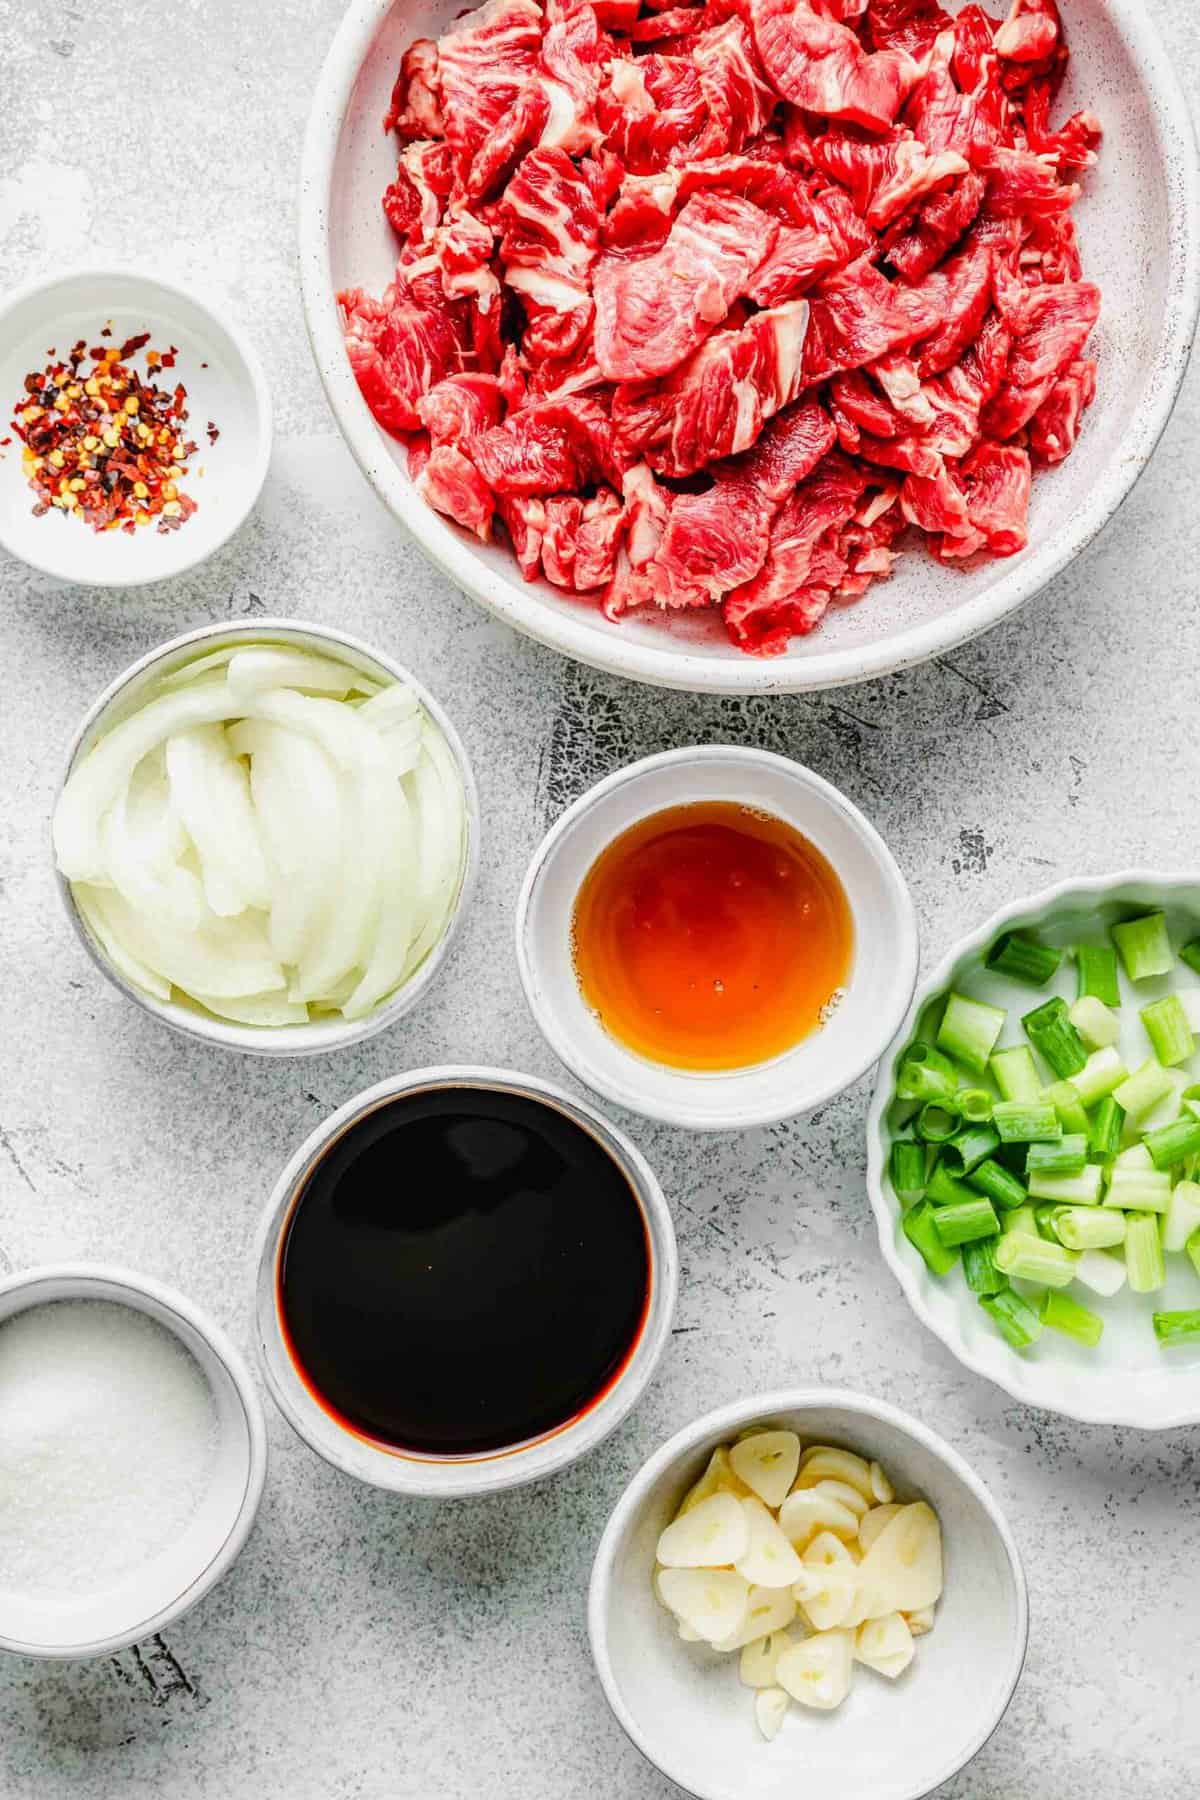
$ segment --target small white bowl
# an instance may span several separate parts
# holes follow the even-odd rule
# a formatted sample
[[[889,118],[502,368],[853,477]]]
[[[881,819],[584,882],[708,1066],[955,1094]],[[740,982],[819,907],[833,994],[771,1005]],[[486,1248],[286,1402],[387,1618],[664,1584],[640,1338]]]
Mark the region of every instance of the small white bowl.
[[[1138,908],[1165,910],[1175,946],[1200,933],[1200,873],[1167,875],[1133,869],[1105,876],[1063,882],[1003,907],[956,944],[920,984],[905,1021],[882,1062],[868,1120],[868,1187],[883,1253],[915,1313],[965,1366],[996,1383],[1016,1400],[1088,1423],[1162,1429],[1200,1423],[1200,1349],[1159,1347],[1151,1326],[1151,1311],[1196,1306],[1196,1278],[1186,1257],[1167,1257],[1168,1283],[1159,1295],[1138,1295],[1125,1290],[1107,1301],[1089,1293],[1081,1296],[1106,1322],[1101,1343],[1092,1351],[1050,1331],[1029,1352],[1016,1352],[997,1333],[956,1270],[945,1280],[936,1280],[900,1228],[900,1211],[888,1174],[890,1135],[886,1126],[899,1056],[921,1032],[921,1021],[931,1003],[953,986],[983,992],[1010,1011],[1004,1042],[1015,1041],[1012,1022],[1055,992],[1075,998],[1075,974],[1067,959],[1052,983],[1038,991],[988,972],[980,987],[984,954],[1003,930],[1029,929],[1053,944],[1070,945],[1082,925],[1127,916]],[[1121,1047],[1131,1068],[1152,1053],[1142,1030],[1129,1019]],[[1171,989],[1172,979],[1138,983],[1138,1003],[1145,1005]]]
[[[151,1279],[104,1265],[67,1263],[25,1270],[0,1280],[0,1323],[35,1306],[66,1300],[109,1301],[146,1314],[174,1335],[195,1358],[209,1385],[218,1421],[218,1446],[210,1488],[180,1537],[101,1593],[79,1596],[73,1604],[56,1601],[52,1610],[10,1594],[0,1597],[0,1649],[29,1657],[60,1660],[106,1656],[167,1628],[200,1600],[229,1570],[248,1538],[260,1504],[267,1467],[267,1441],[262,1406],[244,1360],[222,1330],[179,1293]]]
[[[920,1800],[949,1779],[975,1755],[999,1725],[1019,1681],[1028,1639],[1028,1600],[1017,1546],[1003,1515],[983,1482],[948,1444],[898,1408],[863,1395],[835,1389],[801,1388],[756,1395],[706,1414],[667,1441],[638,1472],[617,1503],[599,1544],[591,1579],[587,1620],[593,1657],[607,1699],[623,1730],[644,1756],[695,1800]],[[883,1462],[901,1499],[925,1497],[939,1514],[944,1539],[945,1587],[932,1632],[919,1640],[915,1664],[896,1686],[859,1668],[848,1700],[832,1714],[793,1706],[776,1741],[764,1743],[754,1727],[752,1693],[739,1682],[737,1659],[682,1641],[651,1588],[657,1538],[717,1445],[730,1442],[742,1428],[759,1422],[794,1429],[804,1442],[832,1443]]]
[[[516,953],[527,1002],[539,1028],[560,1060],[595,1091],[635,1112],[695,1131],[741,1130],[810,1111],[850,1085],[878,1059],[909,1002],[916,976],[918,948],[914,910],[904,877],[882,838],[859,810],[825,779],[786,757],[747,747],[712,746],[679,749],[644,759],[612,774],[573,803],[552,827],[532,859],[517,903]],[[733,1071],[686,1071],[657,1064],[624,1047],[606,1031],[581,995],[573,960],[571,934],[575,898],[599,852],[635,822],[665,808],[700,801],[730,801],[764,810],[790,823],[825,856],[841,880],[853,916],[855,948],[845,994],[827,1024],[772,1061]]]
[[[67,582],[90,587],[130,587],[172,578],[210,558],[244,522],[259,497],[270,458],[272,411],[269,390],[258,357],[239,327],[210,299],[202,299],[143,269],[101,267],[79,269],[29,284],[0,301],[0,407],[7,409],[22,392],[25,374],[45,367],[50,346],[62,357],[78,339],[119,347],[126,338],[149,330],[152,349],[178,348],[177,366],[158,375],[158,385],[187,387],[188,431],[198,446],[181,484],[199,508],[178,530],[160,534],[153,523],[132,532],[98,532],[57,511],[35,518],[33,496],[22,469],[20,442],[11,431],[9,410],[0,413],[0,437],[13,435],[0,463],[0,545],[37,570]],[[211,444],[206,429],[211,420],[220,434]],[[112,337],[101,341],[98,333],[111,321]]]
[[[325,1460],[359,1480],[392,1492],[438,1498],[477,1496],[523,1485],[561,1470],[595,1448],[629,1414],[651,1380],[669,1338],[678,1282],[678,1258],[671,1214],[655,1175],[633,1143],[585,1102],[533,1076],[493,1067],[428,1067],[391,1078],[355,1096],[315,1130],[288,1163],[263,1213],[256,1244],[256,1336],[260,1364],[270,1395],[296,1433]],[[281,1322],[279,1294],[280,1263],[292,1214],[315,1167],[343,1133],[363,1116],[401,1095],[453,1086],[514,1092],[554,1106],[589,1132],[621,1168],[642,1210],[649,1249],[650,1291],[641,1329],[617,1379],[575,1419],[527,1442],[479,1455],[441,1458],[402,1450],[364,1437],[339,1423],[314,1397],[289,1352]]]
[[[444,963],[472,897],[479,866],[479,797],[466,751],[446,711],[418,679],[401,664],[349,635],[325,626],[266,617],[241,626],[211,625],[183,634],[148,653],[110,684],[88,710],[71,743],[59,793],[75,764],[101,736],[133,712],[160,678],[227,644],[273,642],[308,649],[343,662],[377,680],[406,682],[443,732],[462,778],[467,810],[466,845],[458,894],[440,939],[410,979],[366,1017],[352,1021],[325,1019],[295,1026],[266,1027],[241,1025],[217,1018],[188,1003],[162,1001],[138,988],[115,968],[82,919],[72,897],[70,885],[55,867],[56,882],[69,919],[93,962],[129,998],[169,1026],[189,1036],[233,1050],[271,1056],[314,1055],[358,1043],[393,1025],[417,1005]]]

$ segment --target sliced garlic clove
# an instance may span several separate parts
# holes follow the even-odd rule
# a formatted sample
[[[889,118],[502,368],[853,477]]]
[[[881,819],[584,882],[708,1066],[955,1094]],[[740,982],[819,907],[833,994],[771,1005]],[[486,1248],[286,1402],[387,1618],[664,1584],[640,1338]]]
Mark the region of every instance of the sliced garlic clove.
[[[941,1534],[937,1516],[925,1501],[901,1507],[876,1538],[861,1565],[860,1574],[864,1588],[871,1588],[885,1603],[879,1609],[884,1612],[908,1612],[935,1604],[941,1594],[943,1583]]]
[[[857,1597],[857,1571],[847,1546],[831,1532],[822,1532],[807,1546],[802,1557],[803,1571],[795,1590],[807,1619],[817,1633],[837,1628],[843,1624]]]
[[[854,1655],[857,1660],[893,1680],[907,1668],[915,1653],[911,1631],[904,1617],[897,1612],[863,1623],[856,1633]]]
[[[779,1511],[778,1523],[785,1536],[797,1547],[802,1549],[820,1532],[829,1531],[848,1542],[859,1533],[859,1521],[856,1514],[836,1500],[815,1487],[807,1490],[797,1490],[788,1495]]]
[[[797,1489],[811,1488],[824,1478],[844,1482],[855,1488],[870,1505],[875,1499],[871,1483],[870,1466],[866,1460],[855,1453],[829,1446],[813,1446],[805,1451],[799,1462],[795,1483]]]
[[[710,1644],[732,1636],[742,1627],[748,1608],[749,1586],[742,1577],[730,1569],[666,1568],[658,1575],[658,1591],[664,1603],[677,1619]]]
[[[935,1621],[935,1613],[933,1605],[909,1611],[904,1614],[911,1635],[915,1638],[928,1633],[933,1629]]]
[[[760,1689],[775,1685],[775,1669],[779,1658],[791,1645],[792,1641],[786,1631],[779,1630],[749,1642],[742,1649],[739,1661],[739,1673],[742,1683],[748,1687]]]
[[[758,1729],[765,1740],[770,1741],[776,1737],[783,1724],[790,1702],[786,1691],[778,1687],[770,1687],[759,1692],[755,1698],[755,1718]]]
[[[730,1492],[743,1499],[751,1492],[732,1470],[728,1449],[720,1445],[713,1453],[703,1474],[684,1497],[675,1516],[680,1517],[691,1511],[704,1500],[719,1492]]]
[[[716,1642],[713,1647],[722,1652],[736,1651],[756,1639],[784,1629],[792,1624],[796,1616],[797,1604],[791,1589],[750,1586],[747,1615],[740,1629],[729,1639]]]
[[[843,1506],[860,1520],[871,1508],[872,1502],[863,1496],[859,1490],[848,1483],[831,1478],[823,1478],[811,1487],[798,1491],[818,1494]]]
[[[851,1683],[854,1636],[848,1631],[828,1630],[792,1646],[781,1654],[776,1665],[776,1679],[791,1697],[803,1705],[822,1710],[832,1710],[845,1699]]]
[[[693,1508],[679,1517],[663,1531],[658,1542],[656,1560],[667,1569],[716,1568],[735,1565],[749,1548],[749,1528],[742,1503],[733,1494],[718,1492],[701,1501]]]
[[[895,1491],[889,1477],[877,1461],[872,1461],[870,1465],[870,1480],[873,1498],[880,1505],[890,1504],[895,1498]]]
[[[785,1430],[774,1430],[757,1433],[742,1439],[730,1451],[730,1461],[733,1471],[767,1506],[776,1509],[782,1505],[796,1475],[800,1457],[800,1443],[795,1433]]]
[[[740,1501],[748,1531],[748,1547],[736,1563],[737,1570],[753,1585],[769,1588],[790,1588],[801,1572],[801,1561],[791,1543],[763,1503],[756,1498]]]
[[[859,1545],[865,1555],[868,1552],[886,1525],[903,1509],[895,1503],[884,1503],[868,1511],[860,1520],[858,1532]]]

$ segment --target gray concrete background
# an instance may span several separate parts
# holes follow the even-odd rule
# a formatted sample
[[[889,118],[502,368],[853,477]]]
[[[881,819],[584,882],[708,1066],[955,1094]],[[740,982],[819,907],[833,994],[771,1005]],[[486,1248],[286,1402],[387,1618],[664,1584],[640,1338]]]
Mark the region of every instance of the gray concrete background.
[[[278,444],[261,509],[241,536],[201,572],[166,588],[119,595],[61,590],[0,560],[0,995],[0,1238],[17,1264],[69,1255],[120,1261],[183,1287],[249,1348],[248,1248],[261,1204],[286,1156],[317,1120],[360,1088],[403,1066],[469,1057],[561,1074],[525,1015],[510,947],[511,910],[525,861],[550,817],[599,773],[661,746],[731,737],[785,750],[839,783],[884,831],[913,885],[928,962],[988,910],[1061,874],[1132,864],[1196,866],[1196,450],[1200,439],[1200,375],[1194,374],[1150,472],[1101,542],[1017,618],[935,664],[833,696],[761,704],[660,695],[575,668],[495,625],[428,567],[377,504],[340,446],[309,359],[293,266],[293,200],[303,119],[340,0],[177,0],[170,7],[0,0],[0,287],[82,257],[144,258],[223,287],[253,331],[276,395]],[[627,1746],[603,1703],[587,1654],[582,1601],[595,1538],[625,1479],[664,1436],[708,1405],[793,1379],[855,1384],[911,1408],[952,1439],[995,1488],[1020,1538],[1034,1601],[1028,1671],[1005,1723],[972,1767],[943,1791],[957,1800],[1115,1800],[1129,1791],[1157,1800],[1193,1789],[1200,1756],[1199,1436],[1091,1429],[1026,1410],[963,1370],[913,1318],[878,1254],[862,1176],[866,1081],[808,1121],[708,1142],[628,1119],[672,1197],[683,1259],[678,1336],[636,1416],[592,1459],[549,1485],[480,1504],[409,1504],[360,1488],[323,1466],[271,1416],[271,1473],[258,1531],[226,1583],[167,1637],[95,1665],[0,1664],[0,1793],[95,1800],[131,1795],[344,1800],[360,1796],[581,1800],[599,1787],[626,1800],[664,1800],[675,1791]],[[47,857],[47,815],[65,741],[95,692],[144,649],[188,626],[270,610],[343,625],[408,660],[450,707],[477,762],[487,834],[482,885],[457,956],[416,1018],[359,1051],[281,1066],[233,1059],[175,1039],[99,980],[57,912]],[[1193,87],[1200,78],[1200,21],[1190,0],[1150,0]]]

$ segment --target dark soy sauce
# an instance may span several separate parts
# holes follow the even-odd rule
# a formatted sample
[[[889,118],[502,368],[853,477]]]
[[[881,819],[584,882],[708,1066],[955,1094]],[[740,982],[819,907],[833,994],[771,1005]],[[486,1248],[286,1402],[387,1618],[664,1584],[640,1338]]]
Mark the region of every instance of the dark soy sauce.
[[[452,1087],[400,1096],[350,1126],[319,1162],[293,1209],[280,1260],[280,1308],[293,1357],[315,1396],[354,1430],[399,1449],[445,1456],[477,1454],[520,1443],[572,1420],[611,1385],[628,1359],[646,1314],[650,1273],[647,1233],[640,1206],[626,1176],[594,1136],[551,1104],[488,1088]]]

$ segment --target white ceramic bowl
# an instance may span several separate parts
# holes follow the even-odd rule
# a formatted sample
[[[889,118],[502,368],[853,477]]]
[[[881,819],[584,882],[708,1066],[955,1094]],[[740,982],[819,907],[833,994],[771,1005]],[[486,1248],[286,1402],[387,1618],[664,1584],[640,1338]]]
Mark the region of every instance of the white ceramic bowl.
[[[240,328],[212,301],[183,290],[146,269],[95,267],[64,273],[23,287],[0,302],[0,405],[7,407],[22,391],[26,373],[43,369],[51,345],[61,356],[81,337],[93,346],[102,327],[111,320],[114,335],[104,343],[120,346],[124,338],[150,330],[152,349],[179,348],[178,366],[158,376],[160,386],[182,382],[188,391],[188,431],[198,446],[181,485],[199,507],[180,529],[161,535],[153,524],[129,534],[122,531],[96,533],[79,521],[57,513],[33,517],[34,498],[22,473],[21,446],[15,436],[0,462],[0,545],[36,569],[70,583],[94,587],[129,587],[174,577],[208,559],[241,526],[258,499],[270,458],[272,410],[269,391],[258,357]],[[0,415],[0,436],[9,435],[9,411]],[[210,444],[206,427],[211,420],[220,436]]]
[[[983,956],[1005,929],[1030,929],[1054,945],[1075,943],[1079,928],[1130,916],[1139,909],[1164,908],[1176,947],[1200,932],[1200,875],[1165,875],[1135,870],[1060,884],[1002,908],[958,944],[920,984],[909,1013],[883,1061],[868,1120],[868,1184],[883,1253],[917,1315],[967,1367],[993,1380],[1016,1400],[1091,1423],[1163,1429],[1200,1422],[1200,1347],[1159,1348],[1151,1326],[1151,1311],[1196,1306],[1197,1279],[1186,1257],[1167,1257],[1168,1285],[1157,1295],[1136,1295],[1126,1289],[1109,1301],[1081,1291],[1080,1298],[1106,1321],[1101,1343],[1092,1351],[1055,1332],[1047,1332],[1029,1352],[1016,1352],[999,1335],[956,1270],[944,1282],[935,1279],[903,1233],[887,1167],[890,1135],[885,1127],[899,1055],[922,1031],[922,1020],[934,1001],[952,987],[983,992],[1010,1011],[1002,1043],[1020,1042],[1019,1016],[1053,993],[1075,998],[1075,971],[1067,958],[1053,982],[1041,991],[987,973],[981,984]],[[1122,977],[1127,1021],[1122,1044],[1131,1068],[1145,1060],[1151,1049],[1135,1017],[1134,990]],[[1138,983],[1136,1005],[1144,1005],[1171,989],[1171,979]],[[1178,979],[1193,986],[1198,978],[1181,968]]]
[[[0,1323],[32,1307],[61,1300],[97,1300],[117,1303],[148,1315],[173,1334],[194,1357],[209,1384],[218,1421],[218,1445],[211,1485],[182,1534],[145,1564],[117,1580],[100,1594],[79,1596],[73,1604],[57,1601],[52,1609],[7,1593],[0,1596],[0,1649],[45,1660],[105,1656],[165,1629],[197,1603],[227,1572],[245,1544],[257,1514],[266,1475],[267,1445],[262,1406],[244,1360],[223,1332],[182,1295],[149,1278],[102,1265],[67,1263],[23,1271],[0,1279]]]
[[[318,1054],[360,1042],[395,1024],[418,1004],[446,959],[473,894],[478,869],[480,828],[478,795],[465,748],[444,709],[419,680],[400,663],[347,634],[325,626],[266,617],[243,626],[211,625],[183,634],[146,654],[108,686],[88,710],[70,746],[60,791],[76,762],[106,732],[139,707],[147,690],[165,675],[227,644],[273,642],[308,649],[346,663],[377,680],[407,682],[445,735],[463,781],[467,812],[467,840],[457,897],[440,939],[409,980],[365,1018],[352,1021],[324,1019],[297,1026],[264,1027],[237,1025],[182,1001],[163,1002],[131,983],[112,963],[79,914],[67,882],[56,869],[56,879],[65,910],[87,952],[105,975],[129,998],[174,1029],[192,1037],[238,1051],[275,1056]]]
[[[1105,309],[1093,341],[1101,361],[1099,394],[1075,453],[1057,470],[1039,472],[1035,482],[1029,547],[1018,556],[965,572],[944,568],[918,550],[905,557],[893,580],[875,586],[861,605],[832,610],[812,637],[794,641],[785,656],[762,659],[735,651],[713,613],[667,618],[636,614],[611,625],[594,603],[565,595],[547,583],[525,584],[505,544],[485,547],[429,508],[412,487],[402,448],[374,423],[347,362],[334,293],[356,285],[381,293],[396,265],[395,241],[381,214],[380,197],[394,175],[397,153],[381,127],[401,53],[414,36],[440,34],[461,10],[458,0],[351,0],[318,82],[304,149],[300,207],[300,264],[304,302],[314,353],[335,416],[359,465],[385,503],[435,562],[465,591],[510,625],[584,663],[665,687],[722,692],[795,692],[824,688],[890,672],[939,654],[986,629],[1035,594],[1088,544],[1124,500],[1161,435],[1185,369],[1200,303],[1200,179],[1191,122],[1170,61],[1140,0],[1073,0],[1064,8],[1072,56],[1060,106],[1064,115],[1083,105],[1101,114],[1109,139],[1077,212],[1086,270],[1104,286]]]
[[[860,811],[827,781],[789,758],[747,747],[708,746],[680,749],[647,758],[616,772],[574,802],[554,825],[533,857],[518,900],[516,923],[517,958],[525,995],[536,1022],[560,1060],[595,1091],[636,1112],[695,1130],[741,1130],[811,1110],[851,1084],[878,1059],[909,1002],[916,975],[918,947],[914,910],[903,875],[883,840]],[[604,847],[636,821],[665,808],[703,800],[732,801],[760,809],[788,821],[821,851],[841,879],[853,915],[855,947],[846,993],[827,1024],[772,1061],[741,1070],[693,1072],[655,1064],[623,1046],[605,1030],[580,993],[573,963],[571,929],[575,898],[586,873]]]
[[[311,1134],[285,1167],[263,1214],[255,1250],[256,1337],[261,1368],[272,1398],[298,1435],[331,1464],[357,1479],[393,1492],[437,1498],[476,1496],[519,1486],[559,1471],[594,1449],[627,1416],[649,1383],[669,1338],[678,1282],[678,1262],[672,1217],[655,1175],[632,1142],[589,1105],[553,1085],[529,1075],[488,1067],[429,1067],[391,1078],[353,1097]],[[396,1097],[425,1089],[455,1087],[511,1091],[554,1106],[590,1133],[622,1169],[642,1211],[649,1246],[650,1292],[641,1330],[616,1380],[580,1416],[530,1441],[476,1456],[440,1457],[399,1450],[367,1438],[340,1424],[314,1397],[289,1352],[280,1318],[279,1273],[288,1224],[311,1172],[343,1132],[362,1117]]]
[[[1002,1719],[1021,1674],[1029,1631],[1026,1585],[1013,1535],[987,1487],[951,1447],[901,1410],[867,1396],[834,1389],[802,1388],[759,1394],[708,1413],[667,1441],[637,1473],[617,1503],[599,1544],[590,1584],[588,1622],[593,1657],[606,1697],[623,1729],[641,1753],[695,1800],[916,1800],[953,1776],[977,1753]],[[791,1707],[780,1736],[768,1745],[755,1730],[751,1693],[739,1682],[737,1659],[682,1641],[651,1588],[657,1538],[715,1447],[757,1422],[794,1429],[804,1442],[831,1443],[882,1461],[902,1499],[926,1498],[939,1514],[944,1540],[945,1588],[932,1633],[919,1639],[915,1663],[895,1687],[859,1668],[848,1700],[832,1714]]]

